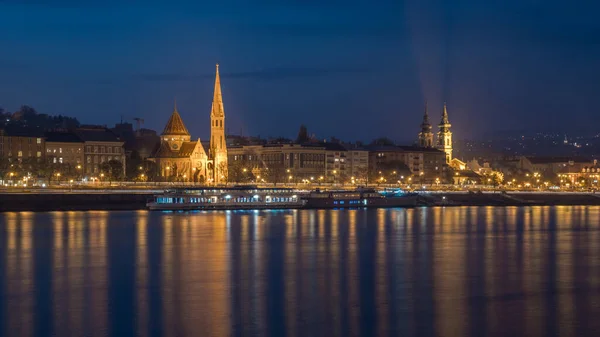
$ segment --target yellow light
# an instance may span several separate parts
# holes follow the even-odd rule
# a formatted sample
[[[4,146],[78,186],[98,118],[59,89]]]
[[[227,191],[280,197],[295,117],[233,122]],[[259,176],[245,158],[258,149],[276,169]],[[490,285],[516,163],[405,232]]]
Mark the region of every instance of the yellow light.
[[[104,174],[102,173],[101,172],[100,177],[104,177]]]

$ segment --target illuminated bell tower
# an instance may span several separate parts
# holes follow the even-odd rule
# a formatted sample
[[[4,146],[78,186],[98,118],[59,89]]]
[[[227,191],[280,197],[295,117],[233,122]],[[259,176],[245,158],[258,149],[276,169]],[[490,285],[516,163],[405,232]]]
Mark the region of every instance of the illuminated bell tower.
[[[418,136],[419,147],[432,148],[434,145],[434,137],[428,115],[427,102],[425,104],[425,110],[423,120],[421,124],[421,131]]]
[[[221,90],[219,70],[219,66],[217,63],[216,68],[216,74],[214,92],[211,113],[211,127],[210,150],[210,154],[213,164],[213,178],[215,183],[227,183],[227,152],[225,130],[225,121],[224,109]]]
[[[446,163],[450,163],[452,159],[452,132],[450,131],[451,125],[448,118],[447,107],[445,102],[444,104],[442,118],[440,124],[438,125],[439,129],[437,136],[437,148],[445,152],[446,156]]]

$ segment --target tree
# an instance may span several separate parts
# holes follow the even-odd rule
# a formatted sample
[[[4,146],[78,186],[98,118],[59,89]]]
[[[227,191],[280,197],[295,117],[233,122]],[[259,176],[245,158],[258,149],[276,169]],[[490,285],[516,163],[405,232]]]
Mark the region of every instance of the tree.
[[[232,182],[243,183],[248,183],[256,179],[250,167],[245,167],[241,161],[229,161],[228,170],[228,181]]]
[[[123,178],[124,174],[123,169],[123,165],[120,161],[116,160],[110,160],[109,162],[103,162],[100,166],[100,170],[105,176],[109,181],[120,180]]]
[[[402,180],[402,176],[407,177],[411,175],[411,172],[407,165],[402,161],[398,160],[393,161],[385,162],[378,164],[374,170],[370,170],[369,175],[369,181],[373,183],[389,183],[394,184],[398,182],[396,181]]]
[[[373,140],[371,143],[371,145],[387,146],[391,146],[395,145],[393,141],[388,138],[384,137]]]
[[[267,182],[275,184],[280,183],[287,181],[287,173],[284,167],[279,165],[272,165],[271,167],[267,167],[263,172],[263,177]]]
[[[307,128],[305,125],[301,125],[300,127],[296,141],[296,143],[297,143],[301,144],[306,143],[310,140],[309,137],[308,133]]]

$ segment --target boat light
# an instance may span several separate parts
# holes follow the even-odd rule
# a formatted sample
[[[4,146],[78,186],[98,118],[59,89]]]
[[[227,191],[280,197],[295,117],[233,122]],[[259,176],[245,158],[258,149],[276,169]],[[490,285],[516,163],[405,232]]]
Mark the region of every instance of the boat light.
[[[227,195],[226,194],[225,199],[230,199],[231,197],[231,195]]]
[[[259,199],[259,195],[254,195],[253,198],[255,199]]]

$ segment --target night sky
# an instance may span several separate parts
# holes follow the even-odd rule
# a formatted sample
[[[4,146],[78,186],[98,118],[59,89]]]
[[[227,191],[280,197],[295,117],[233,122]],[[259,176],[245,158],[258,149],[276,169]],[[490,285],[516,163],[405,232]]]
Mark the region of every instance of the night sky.
[[[227,127],[231,133],[294,137],[302,122],[320,138],[335,136],[348,140],[366,140],[385,135],[395,140],[410,141],[416,137],[422,116],[423,103],[427,98],[433,123],[438,124],[443,101],[447,101],[455,138],[483,137],[490,132],[505,130],[563,130],[567,132],[597,127],[600,113],[600,26],[598,1],[468,0],[351,1],[305,0],[257,1],[227,0],[211,1],[173,0],[165,4],[148,5],[145,1],[0,0],[0,106],[12,112],[25,103],[44,113],[75,115],[81,122],[113,125],[121,119],[145,118],[145,127],[163,130],[176,96],[180,113],[193,136],[208,139],[215,62],[220,64]]]

